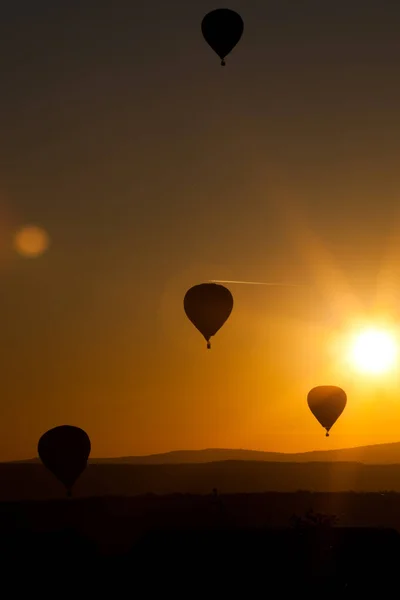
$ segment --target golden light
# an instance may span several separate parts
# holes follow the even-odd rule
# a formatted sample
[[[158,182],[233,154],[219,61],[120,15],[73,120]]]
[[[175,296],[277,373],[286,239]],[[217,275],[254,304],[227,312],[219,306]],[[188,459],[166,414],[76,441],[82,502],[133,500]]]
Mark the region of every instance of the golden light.
[[[35,226],[25,226],[16,233],[14,240],[14,246],[18,253],[26,257],[34,258],[43,254],[48,248],[50,241],[47,232],[42,228]]]
[[[350,346],[350,360],[356,369],[364,373],[379,374],[389,371],[395,366],[397,360],[398,350],[396,336],[388,330],[373,328],[368,328],[361,331],[355,335]]]

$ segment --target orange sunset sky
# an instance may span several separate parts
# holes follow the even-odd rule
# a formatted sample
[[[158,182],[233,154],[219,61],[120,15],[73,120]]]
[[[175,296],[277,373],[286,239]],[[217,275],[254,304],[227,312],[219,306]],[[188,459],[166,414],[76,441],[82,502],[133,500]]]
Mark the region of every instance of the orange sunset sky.
[[[67,3],[22,0],[3,9],[0,27],[0,279],[0,416],[0,461],[35,457],[38,438],[47,429],[65,423],[83,427],[92,439],[92,456],[119,456],[208,447],[243,448],[289,452],[400,441],[400,368],[396,359],[387,371],[376,375],[359,371],[348,357],[354,332],[372,326],[387,332],[396,345],[400,326],[400,224],[399,195],[400,7],[388,0],[333,2],[232,1],[229,7],[240,12],[246,25],[243,37],[223,68],[200,34],[201,18],[215,6],[206,1],[131,3],[115,0],[111,5],[80,0]],[[291,283],[296,287],[228,285],[236,301],[231,317],[213,340],[211,352],[183,312],[183,296],[190,286],[212,279]],[[324,383],[344,387],[349,403],[328,438],[307,407],[308,389]],[[41,242],[20,234],[27,225],[39,226],[48,236]]]

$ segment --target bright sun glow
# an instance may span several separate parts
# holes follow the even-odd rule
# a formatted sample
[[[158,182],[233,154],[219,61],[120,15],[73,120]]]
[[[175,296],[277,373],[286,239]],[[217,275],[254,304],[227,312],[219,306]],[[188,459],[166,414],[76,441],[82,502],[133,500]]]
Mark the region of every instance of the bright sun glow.
[[[351,346],[351,361],[358,370],[367,373],[377,374],[389,371],[394,365],[396,361],[398,350],[396,340],[394,335],[387,331],[378,329],[366,329],[356,335]]]

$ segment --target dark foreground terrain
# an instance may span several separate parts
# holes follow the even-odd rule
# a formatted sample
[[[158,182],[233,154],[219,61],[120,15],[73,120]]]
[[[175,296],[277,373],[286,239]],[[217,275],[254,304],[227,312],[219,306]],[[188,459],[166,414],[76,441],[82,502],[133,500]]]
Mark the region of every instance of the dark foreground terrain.
[[[248,461],[223,461],[219,462],[192,464],[148,464],[144,465],[122,464],[90,464],[74,486],[74,497],[81,498],[99,496],[130,496],[150,493],[161,494],[187,493],[192,494],[208,494],[214,487],[226,494],[274,492],[294,492],[305,489],[317,492],[340,492],[344,491],[367,492],[378,492],[388,490],[400,492],[400,465],[370,465],[349,462],[279,463]],[[0,467],[0,501],[37,500],[58,499],[64,494],[63,487],[50,472],[40,464],[30,463],[2,463]]]
[[[57,581],[57,596],[72,585],[74,597],[81,594],[84,584],[93,595],[101,593],[118,597],[126,594],[152,597],[156,593],[189,597],[222,595],[233,592],[248,597],[283,593],[286,589],[296,593],[313,590],[322,594],[340,591],[385,593],[397,589],[397,574],[400,561],[400,494],[341,494],[285,493],[220,495],[215,491],[205,496],[181,495],[158,496],[150,495],[127,498],[116,497],[5,503],[0,503],[0,547],[3,584],[11,578],[15,595],[20,587],[29,585],[31,595],[35,588]]]

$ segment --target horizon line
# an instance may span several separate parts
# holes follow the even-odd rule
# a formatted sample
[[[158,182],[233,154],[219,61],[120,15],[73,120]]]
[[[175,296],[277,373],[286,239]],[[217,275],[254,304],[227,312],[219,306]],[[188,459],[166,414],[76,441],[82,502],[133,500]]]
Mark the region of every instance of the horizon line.
[[[234,284],[253,285],[257,285],[275,287],[303,287],[307,284],[293,284],[289,283],[269,282],[263,282],[245,281],[227,280],[215,279],[213,280],[209,280],[209,283],[221,283]]]
[[[89,457],[88,461],[100,459],[115,460],[126,458],[145,458],[155,456],[165,455],[182,452],[190,453],[194,452],[217,451],[244,452],[250,452],[268,454],[297,455],[310,454],[320,452],[331,452],[373,447],[385,445],[389,445],[400,444],[400,441],[395,441],[393,442],[382,442],[375,444],[366,444],[337,448],[332,448],[291,452],[267,450],[258,450],[242,448],[217,448],[213,447],[196,449],[176,450],[172,450],[147,454],[143,454],[121,455],[114,457],[96,456],[98,457]],[[40,461],[40,457],[36,456],[30,458],[0,461],[0,464],[18,463],[36,460]]]

